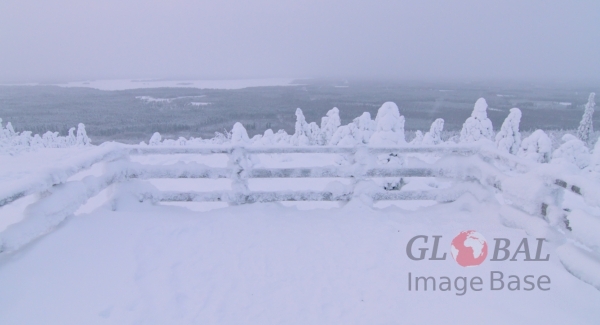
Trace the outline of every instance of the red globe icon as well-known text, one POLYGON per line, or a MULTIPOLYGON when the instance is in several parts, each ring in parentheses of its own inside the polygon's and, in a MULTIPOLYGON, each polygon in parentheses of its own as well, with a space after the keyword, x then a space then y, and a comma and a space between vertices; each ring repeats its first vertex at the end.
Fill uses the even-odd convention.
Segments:
POLYGON ((451 254, 452 256, 458 264, 464 267, 478 266, 484 261, 488 253, 488 247, 485 238, 479 233, 473 230, 461 231, 451 242, 451 254))

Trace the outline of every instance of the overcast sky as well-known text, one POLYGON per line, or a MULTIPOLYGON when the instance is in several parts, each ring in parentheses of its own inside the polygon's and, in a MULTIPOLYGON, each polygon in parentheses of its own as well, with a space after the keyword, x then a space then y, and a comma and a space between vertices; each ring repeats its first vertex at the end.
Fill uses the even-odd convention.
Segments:
POLYGON ((216 0, 139 0, 0 0, 0 82, 68 81, 121 78, 194 78, 198 79, 288 77, 378 77, 408 79, 497 79, 600 80, 600 0, 446 0, 388 1, 314 0, 298 1, 286 0, 238 1, 216 0))

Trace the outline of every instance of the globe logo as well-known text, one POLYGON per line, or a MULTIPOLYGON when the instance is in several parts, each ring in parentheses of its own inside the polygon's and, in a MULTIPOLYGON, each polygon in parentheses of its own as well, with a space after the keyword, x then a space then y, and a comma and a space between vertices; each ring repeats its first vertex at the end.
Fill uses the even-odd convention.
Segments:
POLYGON ((479 233, 473 230, 461 231, 451 242, 451 254, 452 256, 458 264, 464 267, 478 266, 484 261, 488 253, 488 247, 485 238, 479 233))

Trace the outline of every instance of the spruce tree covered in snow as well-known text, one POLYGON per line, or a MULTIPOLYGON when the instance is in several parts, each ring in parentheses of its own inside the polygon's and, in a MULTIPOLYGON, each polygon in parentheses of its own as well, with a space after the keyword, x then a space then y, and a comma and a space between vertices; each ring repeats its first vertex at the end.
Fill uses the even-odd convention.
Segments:
POLYGON ((335 107, 327 112, 326 116, 321 118, 321 125, 319 137, 317 143, 318 144, 324 145, 328 144, 333 135, 341 124, 338 108, 335 107))
POLYGON ((225 134, 220 132, 215 132, 215 136, 207 141, 210 142, 208 143, 219 145, 224 144, 230 141, 230 134, 229 132, 225 132, 225 134))
POLYGON ((405 138, 404 131, 405 117, 400 115, 399 110, 396 104, 392 102, 385 102, 379 109, 375 120, 376 126, 375 131, 369 141, 370 145, 380 146, 397 145, 406 143, 405 138))
POLYGON ((33 148, 42 148, 44 147, 44 143, 42 139, 39 135, 40 134, 35 134, 32 139, 30 143, 30 146, 33 148))
POLYGON ((75 128, 73 127, 71 127, 68 132, 67 141, 70 146, 74 145, 77 143, 77 139, 74 133, 75 132, 75 128))
POLYGON ((465 143, 474 142, 483 139, 492 140, 494 134, 491 121, 487 117, 487 113, 486 111, 488 106, 484 98, 479 98, 474 105, 474 109, 470 117, 465 122, 461 131, 460 138, 460 142, 465 143))
POLYGON ((274 134, 272 130, 273 129, 267 129, 260 138, 256 139, 257 140, 253 142, 253 145, 258 146, 270 146, 274 144, 274 134))
POLYGON ((360 116, 354 119, 352 123, 357 126, 357 132, 355 138, 359 143, 366 144, 368 143, 372 135, 375 131, 376 127, 376 123, 372 120, 369 112, 364 112, 360 116))
POLYGON ((410 141, 410 144, 413 145, 418 145, 422 144, 424 138, 423 133, 419 130, 418 129, 415 133, 415 138, 410 141))
POLYGON ((320 144, 321 130, 318 125, 314 122, 312 122, 308 124, 309 131, 308 136, 310 145, 316 145, 320 144))
POLYGON ((14 129, 11 123, 12 122, 8 122, 6 126, 6 130, 5 130, 7 138, 8 137, 12 137, 16 135, 17 134, 14 129))
POLYGON ((591 162, 590 166, 592 170, 598 173, 600 173, 600 138, 596 141, 591 158, 591 162))
POLYGON ((59 134, 60 133, 56 132, 47 131, 47 132, 43 134, 42 139, 43 139, 44 147, 49 148, 57 148, 64 147, 59 138, 59 134))
POLYGON ((356 138, 357 133, 357 126, 353 123, 348 123, 350 124, 339 127, 336 131, 332 136, 328 144, 330 145, 345 146, 354 146, 360 143, 356 138))
POLYGON ((582 169, 590 165, 591 156, 587 147, 583 142, 576 137, 570 134, 567 134, 562 137, 564 143, 552 153, 552 163, 568 163, 576 165, 578 168, 582 169))
POLYGON ((430 128, 430 131, 426 133, 423 137, 422 145, 436 145, 442 143, 441 134, 443 130, 444 123, 444 119, 438 118, 432 124, 430 128))
POLYGON ((156 146, 154 145, 159 145, 161 142, 162 138, 159 132, 155 132, 152 136, 149 141, 149 145, 156 146))
POLYGON ((291 136, 284 130, 280 129, 277 133, 274 134, 274 139, 273 143, 276 144, 283 144, 287 145, 291 142, 290 141, 291 136))
POLYGON ((242 124, 238 122, 236 122, 233 127, 232 131, 231 132, 232 136, 231 137, 231 143, 235 145, 244 145, 249 143, 249 137, 246 130, 242 124))
POLYGON ((81 144, 77 141, 78 139, 73 133, 75 129, 71 128, 68 135, 64 136, 60 136, 58 132, 47 131, 41 136, 38 134, 32 135, 31 131, 16 132, 10 122, 8 122, 5 129, 1 124, 2 119, 0 117, 0 148, 8 148, 8 152, 17 152, 23 150, 27 150, 30 148, 63 148, 78 145, 88 145, 92 142, 85 133, 85 128, 83 124, 79 123, 79 138, 81 144))
POLYGON ((252 143, 256 146, 263 146, 286 145, 290 145, 290 137, 284 130, 280 130, 275 134, 271 129, 267 129, 262 136, 252 143))
POLYGON ((520 121, 522 114, 519 108, 512 108, 509 114, 503 123, 499 132, 496 136, 496 145, 499 150, 513 154, 517 154, 518 151, 521 144, 521 135, 519 131, 519 127, 520 121))
POLYGON ((80 146, 86 146, 91 144, 91 140, 87 135, 85 128, 85 126, 82 122, 78 124, 77 133, 77 145, 80 146))
POLYGON ((295 113, 296 116, 295 131, 290 140, 290 145, 301 146, 305 146, 310 144, 310 139, 309 137, 312 133, 310 128, 305 118, 301 109, 298 107, 295 113))
POLYGON ((522 140, 521 146, 518 152, 518 156, 532 161, 541 163, 545 163, 549 162, 551 156, 552 144, 551 140, 544 131, 538 129, 532 133, 529 137, 522 140))
POLYGON ((586 104, 583 116, 577 131, 577 137, 585 143, 589 143, 592 139, 593 135, 593 121, 592 119, 594 111, 595 103, 594 98, 595 100, 595 93, 591 93, 586 104))
POLYGON ((2 125, 2 121, 3 121, 1 117, 0 119, 0 139, 5 138, 7 137, 6 132, 3 126, 2 125))
POLYGON ((375 129, 375 122, 371 118, 369 112, 364 112, 362 115, 356 118, 352 122, 347 125, 342 126, 337 129, 328 143, 330 145, 347 146, 351 146, 359 144, 367 144, 375 129))

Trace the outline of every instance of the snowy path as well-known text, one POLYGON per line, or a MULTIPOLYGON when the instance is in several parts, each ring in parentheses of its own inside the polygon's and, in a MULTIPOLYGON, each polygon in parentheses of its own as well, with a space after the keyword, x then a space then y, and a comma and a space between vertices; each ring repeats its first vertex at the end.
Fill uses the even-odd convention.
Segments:
POLYGON ((479 267, 463 268, 450 257, 450 242, 460 231, 474 229, 486 237, 491 253, 494 238, 508 238, 516 245, 526 234, 521 230, 503 226, 493 204, 480 204, 467 195, 455 202, 424 208, 413 213, 394 207, 374 210, 356 201, 338 209, 302 211, 279 204, 253 204, 202 212, 196 212, 178 207, 129 202, 115 212, 104 206, 91 213, 70 218, 56 230, 16 253, 0 260, 0 324, 418 324, 436 324, 442 319, 452 324, 596 324, 600 318, 600 291, 570 275, 561 265, 551 244, 545 242, 543 253, 551 255, 549 262, 492 262, 488 259, 479 267), (476 292, 469 289, 460 297, 456 291, 408 291, 408 272, 414 276, 483 277, 483 290, 476 292), (490 291, 489 282, 490 271, 502 271, 505 276, 546 275, 551 279, 550 290, 490 291), (406 243, 416 235, 442 235, 439 253, 448 252, 448 259, 441 261, 412 261, 406 257, 406 243))

